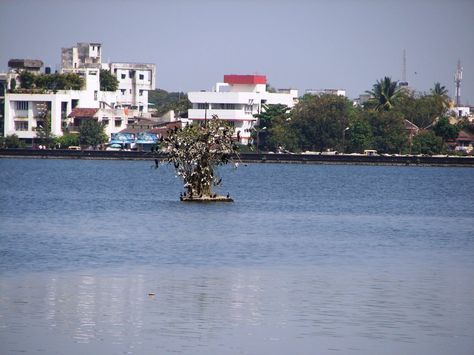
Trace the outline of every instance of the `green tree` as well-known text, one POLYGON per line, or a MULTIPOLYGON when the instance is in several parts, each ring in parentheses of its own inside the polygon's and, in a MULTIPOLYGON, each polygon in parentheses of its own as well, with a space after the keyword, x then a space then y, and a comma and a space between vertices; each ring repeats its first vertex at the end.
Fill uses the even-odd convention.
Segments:
POLYGON ((437 103, 436 99, 431 95, 423 95, 420 97, 416 97, 412 94, 402 93, 397 99, 397 105, 393 109, 399 112, 408 120, 421 128, 425 128, 432 125, 439 116, 441 112, 440 107, 437 103))
POLYGON ((104 130, 105 126, 101 123, 100 123, 95 120, 91 119, 83 120, 79 128, 79 141, 81 145, 90 146, 95 148, 99 145, 104 143, 108 141, 108 137, 104 130))
POLYGON ((115 75, 114 75, 108 70, 101 69, 100 72, 100 90, 103 91, 114 91, 118 90, 119 84, 119 83, 115 75))
POLYGON ((65 133, 67 134, 63 134, 63 136, 58 137, 54 140, 63 148, 66 148, 72 146, 79 146, 80 144, 79 135, 74 133, 65 133))
POLYGON ((434 132, 429 130, 419 132, 413 139, 412 144, 412 153, 417 154, 427 154, 431 155, 434 154, 438 154, 442 152, 444 148, 444 144, 442 138, 437 136, 434 132))
POLYGON ((19 76, 21 88, 26 89, 30 89, 34 87, 36 78, 36 75, 28 71, 24 71, 19 74, 19 76))
POLYGON ((401 153, 409 147, 408 136, 404 124, 404 119, 403 115, 395 111, 365 111, 364 113, 365 117, 371 125, 374 142, 374 146, 373 148, 383 153, 401 153))
POLYGON ((9 135, 3 138, 3 145, 7 148, 23 148, 27 145, 22 141, 21 141, 17 135, 13 134, 14 135, 9 135))
POLYGON ((294 148, 294 142, 291 142, 291 137, 289 125, 290 114, 289 113, 290 109, 288 106, 281 104, 272 104, 268 105, 263 105, 260 113, 253 116, 258 119, 257 125, 252 133, 253 138, 257 146, 257 151, 262 150, 270 151, 277 150, 281 146, 287 147, 285 149, 290 149, 294 148))
POLYGON ((54 142, 54 135, 52 134, 51 127, 51 112, 47 109, 42 115, 41 120, 42 118, 41 124, 37 127, 36 131, 36 135, 38 139, 38 143, 42 144, 49 148, 53 146, 54 142))
POLYGON ((372 96, 368 103, 374 105, 376 111, 380 111, 384 110, 385 111, 392 109, 395 104, 396 100, 401 93, 398 86, 398 82, 393 80, 389 77, 384 77, 383 79, 379 80, 373 85, 373 89, 366 92, 372 96))
POLYGON ((325 95, 305 95, 293 109, 292 114, 291 126, 298 138, 298 145, 301 150, 316 150, 321 151, 332 148, 338 148, 342 150, 343 146, 342 141, 351 116, 353 115, 354 109, 352 104, 346 97, 333 95, 323 94, 325 95))
POLYGON ((451 100, 448 94, 448 91, 446 87, 441 85, 439 82, 436 82, 430 92, 435 102, 436 107, 438 111, 438 117, 443 116, 441 115, 447 114, 446 113, 450 106, 451 100))
POLYGON ((58 73, 52 74, 42 74, 36 75, 35 82, 35 87, 39 88, 51 90, 80 90, 84 87, 85 81, 82 77, 77 74, 73 73, 66 73, 62 74, 58 73))
POLYGON ((348 149, 351 152, 357 152, 361 153, 367 149, 372 149, 374 145, 374 140, 371 126, 369 122, 366 117, 361 114, 359 114, 350 124, 348 132, 348 136, 349 140, 348 149))
POLYGON ((186 94, 182 92, 168 92, 164 90, 160 89, 157 89, 149 91, 149 102, 154 104, 158 115, 162 115, 171 110, 174 110, 177 116, 182 117, 187 117, 187 110, 191 108, 192 105, 188 98, 186 94))
POLYGON ((438 120, 438 122, 433 126, 433 130, 435 134, 443 139, 443 141, 451 140, 456 139, 459 133, 459 127, 450 123, 449 118, 445 117, 443 117, 438 120))

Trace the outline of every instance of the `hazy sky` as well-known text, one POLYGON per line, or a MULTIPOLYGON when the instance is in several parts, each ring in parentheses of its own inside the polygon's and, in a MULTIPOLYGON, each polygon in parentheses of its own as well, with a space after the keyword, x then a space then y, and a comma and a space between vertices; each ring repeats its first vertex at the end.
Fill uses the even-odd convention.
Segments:
POLYGON ((5 72, 9 58, 42 59, 48 67, 59 68, 61 47, 72 47, 76 42, 99 42, 103 44, 103 61, 154 62, 157 66, 157 87, 170 91, 210 89, 215 82, 222 81, 224 74, 265 74, 272 86, 279 88, 297 88, 302 94, 306 89, 345 88, 349 97, 353 98, 370 89, 375 81, 387 75, 398 81, 402 76, 403 49, 407 54, 407 80, 413 88, 419 91, 427 91, 438 81, 447 87, 452 96, 454 91, 453 78, 457 60, 461 59, 463 69, 462 102, 474 104, 474 0, 253 0, 200 0, 154 0, 0 0, 0 70, 5 72))

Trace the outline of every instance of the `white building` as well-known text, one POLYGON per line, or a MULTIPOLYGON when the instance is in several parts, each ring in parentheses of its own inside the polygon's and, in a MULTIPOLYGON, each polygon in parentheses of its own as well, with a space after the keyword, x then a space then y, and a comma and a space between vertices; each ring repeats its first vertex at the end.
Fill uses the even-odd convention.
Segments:
POLYGON ((103 69, 107 69, 117 77, 119 83, 119 87, 117 91, 117 105, 126 108, 139 111, 141 116, 148 112, 148 91, 155 89, 155 76, 156 68, 154 64, 136 63, 122 63, 115 62, 103 65, 103 69))
POLYGON ((276 93, 271 93, 266 90, 266 77, 262 75, 224 75, 224 83, 217 83, 214 88, 210 91, 188 92, 188 98, 192 104, 192 108, 188 110, 188 119, 192 121, 203 121, 217 115, 220 119, 228 121, 234 126, 236 136, 242 144, 247 144, 250 138, 252 129, 257 120, 254 116, 262 111, 263 105, 278 104, 286 105, 290 108, 294 106, 298 98, 298 90, 280 90, 276 93))
POLYGON ((346 91, 343 89, 308 89, 304 92, 307 94, 314 95, 321 95, 325 94, 341 96, 346 96, 346 91))
MULTIPOLYGON (((107 70, 116 76, 119 84, 118 89, 113 96, 108 97, 105 101, 100 100, 112 108, 118 107, 133 110, 138 115, 148 117, 148 91, 154 89, 156 85, 155 79, 156 75, 156 65, 147 63, 126 63, 120 62, 102 63, 102 52, 100 43, 77 43, 76 47, 68 48, 62 48, 62 72, 74 72, 87 77, 89 80, 89 75, 85 75, 92 69, 99 69, 107 70)), ((95 82, 92 86, 98 86, 95 82)))
MULTIPOLYGON (((17 90, 13 93, 5 93, 4 134, 9 135, 16 134, 20 139, 30 140, 36 138, 36 129, 43 123, 45 111, 51 114, 51 133, 56 136, 61 136, 65 130, 76 131, 74 116, 69 116, 74 108, 96 109, 95 119, 111 124, 106 126, 107 134, 119 132, 136 116, 149 117, 148 108, 148 91, 155 88, 155 64, 118 63, 106 64, 101 62, 101 43, 78 43, 75 47, 62 49, 62 73, 75 73, 83 77, 86 86, 81 90, 17 90), (113 92, 100 90, 100 69, 110 70, 116 75, 119 82, 119 89, 113 92)), ((10 74, 23 70, 39 73, 39 68, 31 69, 31 61, 25 60, 15 60, 15 66, 10 68, 10 74)))

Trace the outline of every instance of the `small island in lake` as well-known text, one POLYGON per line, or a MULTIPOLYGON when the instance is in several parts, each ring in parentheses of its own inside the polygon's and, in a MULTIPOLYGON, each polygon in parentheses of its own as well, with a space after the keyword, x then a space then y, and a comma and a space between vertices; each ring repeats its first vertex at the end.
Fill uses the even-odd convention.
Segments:
POLYGON ((164 138, 161 146, 163 151, 166 152, 166 160, 169 164, 173 164, 178 176, 182 178, 184 182, 185 192, 180 194, 180 200, 186 202, 234 202, 227 193, 227 196, 218 195, 213 192, 213 187, 221 184, 222 179, 217 177, 215 173, 216 167, 226 164, 232 161, 233 157, 237 156, 237 150, 236 145, 233 139, 233 129, 226 122, 219 120, 217 116, 213 116, 211 120, 205 120, 203 126, 195 125, 188 125, 181 129, 177 128, 169 132, 168 136, 164 138))

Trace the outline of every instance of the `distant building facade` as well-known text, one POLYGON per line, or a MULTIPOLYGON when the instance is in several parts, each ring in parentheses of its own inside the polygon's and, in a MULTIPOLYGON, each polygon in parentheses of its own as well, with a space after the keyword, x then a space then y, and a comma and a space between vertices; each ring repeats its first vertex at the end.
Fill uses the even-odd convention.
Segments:
MULTIPOLYGON (((16 59, 9 61, 9 72, 0 76, 1 85, 7 85, 7 91, 4 96, 4 135, 16 134, 20 139, 31 140, 36 137, 36 130, 42 125, 46 111, 50 115, 51 123, 51 133, 56 136, 60 136, 65 132, 77 132, 77 116, 73 109, 83 109, 96 110, 91 118, 106 123, 106 133, 110 134, 118 132, 126 127, 130 120, 134 121, 134 117, 149 117, 148 108, 148 91, 154 89, 155 85, 156 68, 154 64, 140 63, 102 63, 102 47, 100 43, 78 43, 75 47, 61 49, 61 73, 76 73, 84 79, 85 85, 81 90, 26 90, 16 90, 12 85, 12 78, 19 88, 18 72, 27 71, 37 74, 41 73, 42 62, 38 60, 16 59), (100 91, 100 73, 101 69, 109 70, 116 76, 119 83, 118 91, 100 91), (123 77, 126 72, 126 78, 123 77)), ((50 71, 46 68, 47 75, 50 71)))
POLYGON ((342 89, 308 89, 304 92, 307 94, 314 95, 321 95, 325 94, 341 96, 346 96, 346 90, 342 89))
POLYGON ((215 114, 221 119, 229 122, 235 127, 235 138, 239 140, 241 144, 247 144, 251 138, 251 132, 258 119, 253 116, 264 110, 264 105, 279 104, 285 105, 292 108, 298 100, 298 91, 290 89, 286 90, 280 90, 276 93, 268 92, 266 87, 267 81, 266 76, 262 75, 224 75, 224 79, 222 83, 217 83, 211 91, 197 91, 188 93, 188 98, 192 104, 192 108, 188 110, 188 120, 202 122, 212 118, 215 114))

